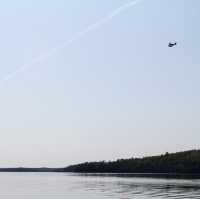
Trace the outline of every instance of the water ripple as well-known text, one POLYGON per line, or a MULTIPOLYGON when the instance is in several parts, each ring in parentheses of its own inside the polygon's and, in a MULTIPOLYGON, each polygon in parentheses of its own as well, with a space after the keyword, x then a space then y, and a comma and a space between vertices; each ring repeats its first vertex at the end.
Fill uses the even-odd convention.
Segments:
POLYGON ((200 180, 170 180, 162 179, 164 180, 159 179, 139 178, 133 178, 129 179, 108 177, 95 177, 90 177, 83 181, 80 181, 76 188, 85 190, 86 191, 90 191, 98 193, 103 196, 110 199, 113 198, 125 199, 140 198, 145 199, 149 198, 162 199, 200 199, 200 180))

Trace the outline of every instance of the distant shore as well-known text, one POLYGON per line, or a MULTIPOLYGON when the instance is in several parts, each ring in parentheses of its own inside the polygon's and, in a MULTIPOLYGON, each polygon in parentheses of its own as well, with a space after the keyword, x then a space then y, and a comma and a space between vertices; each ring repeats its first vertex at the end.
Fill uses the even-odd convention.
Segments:
POLYGON ((161 155, 141 158, 121 159, 114 161, 86 162, 81 164, 73 165, 62 168, 47 168, 49 167, 33 168, 22 167, 14 168, 0 168, 0 172, 69 172, 78 173, 82 175, 100 175, 109 176, 109 175, 133 177, 154 177, 177 178, 196 178, 200 179, 200 150, 191 150, 189 151, 180 152, 168 154, 168 153, 161 155))
POLYGON ((44 169, 38 168, 1 168, 0 171, 0 173, 67 173, 69 174, 87 177, 97 176, 102 177, 122 177, 131 178, 135 177, 142 178, 152 178, 171 179, 200 179, 200 173, 193 174, 189 173, 96 173, 72 172, 61 172, 59 168, 59 172, 57 169, 49 168, 44 169))

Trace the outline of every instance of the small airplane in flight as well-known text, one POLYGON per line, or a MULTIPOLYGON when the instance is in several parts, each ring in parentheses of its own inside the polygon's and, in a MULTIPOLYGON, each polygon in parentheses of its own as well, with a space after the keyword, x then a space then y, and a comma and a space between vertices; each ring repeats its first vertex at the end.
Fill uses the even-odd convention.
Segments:
POLYGON ((170 42, 169 41, 168 47, 173 47, 177 45, 177 42, 172 43, 170 42))

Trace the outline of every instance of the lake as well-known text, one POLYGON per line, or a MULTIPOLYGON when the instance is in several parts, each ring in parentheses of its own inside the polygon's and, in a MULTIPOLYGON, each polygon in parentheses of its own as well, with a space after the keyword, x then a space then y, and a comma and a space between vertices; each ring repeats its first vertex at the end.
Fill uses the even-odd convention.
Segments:
POLYGON ((196 179, 172 179, 148 177, 140 177, 129 175, 118 174, 102 175, 97 174, 95 175, 90 175, 67 173, 0 173, 0 198, 5 199, 105 199, 130 199, 134 198, 141 199, 148 199, 152 198, 157 199, 162 199, 166 198, 175 199, 200 199, 200 180, 196 179))

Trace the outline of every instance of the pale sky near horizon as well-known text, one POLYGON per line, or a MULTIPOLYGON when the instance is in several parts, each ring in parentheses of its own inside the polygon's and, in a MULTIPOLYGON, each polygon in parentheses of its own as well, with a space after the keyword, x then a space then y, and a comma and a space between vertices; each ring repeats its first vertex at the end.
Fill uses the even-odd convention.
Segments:
POLYGON ((114 10, 131 0, 60 0, 54 1, 42 0, 22 0, 14 1, 8 0, 0 3, 0 83, 0 167, 27 166, 44 166, 57 167, 80 162, 98 160, 111 160, 136 156, 150 155, 199 148, 200 142, 200 108, 199 104, 200 96, 200 55, 200 29, 199 25, 200 13, 200 0, 145 0, 122 13, 97 29, 87 33, 81 38, 42 62, 36 64, 6 81, 1 81, 6 75, 15 71, 24 64, 30 63, 32 59, 59 45, 71 38, 78 32, 84 30, 87 26, 96 22, 114 10), (178 45, 172 49, 167 47, 169 41, 177 41, 178 45))

